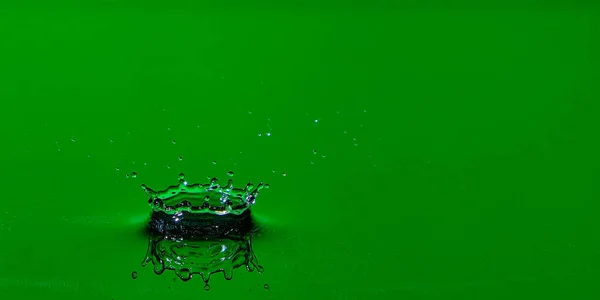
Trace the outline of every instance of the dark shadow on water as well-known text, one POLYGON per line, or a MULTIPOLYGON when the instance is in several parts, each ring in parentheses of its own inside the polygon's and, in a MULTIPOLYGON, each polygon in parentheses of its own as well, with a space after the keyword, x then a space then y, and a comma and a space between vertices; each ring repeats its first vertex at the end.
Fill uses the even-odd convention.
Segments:
POLYGON ((167 271, 173 271, 182 281, 187 281, 198 275, 205 283, 205 289, 210 290, 209 281, 212 274, 221 272, 226 280, 232 280, 234 270, 244 266, 249 273, 256 270, 260 273, 264 268, 258 264, 257 258, 252 249, 252 238, 260 232, 261 227, 253 219, 249 209, 239 215, 190 214, 185 212, 174 215, 169 215, 162 212, 154 212, 151 217, 148 226, 144 228, 143 234, 148 238, 148 246, 146 255, 142 263, 143 268, 151 263, 156 274, 160 275, 167 271))

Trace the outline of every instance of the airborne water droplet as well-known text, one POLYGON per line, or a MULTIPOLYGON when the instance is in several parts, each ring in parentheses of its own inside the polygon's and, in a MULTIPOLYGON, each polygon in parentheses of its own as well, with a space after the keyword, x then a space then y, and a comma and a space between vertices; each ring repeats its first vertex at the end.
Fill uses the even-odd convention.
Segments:
POLYGON ((132 178, 137 178, 137 173, 136 172, 132 172, 131 175, 132 178))
POLYGON ((217 161, 216 160, 211 163, 213 164, 217 164, 217 161))
POLYGON ((210 287, 208 283, 206 283, 204 287, 205 292, 206 291, 209 291, 210 289, 210 287))
POLYGON ((286 177, 288 175, 286 173, 282 173, 282 176, 286 177))
POLYGON ((172 140, 172 143, 175 144, 176 144, 176 140, 172 140))
POLYGON ((138 277, 138 272, 135 271, 131 273, 132 278, 135 279, 138 277))
POLYGON ((230 171, 226 174, 231 177, 234 175, 234 172, 230 171))
POLYGON ((267 290, 269 289, 269 285, 268 284, 264 284, 264 289, 268 289, 267 290))
POLYGON ((178 158, 179 161, 182 161, 183 159, 180 155, 178 158))

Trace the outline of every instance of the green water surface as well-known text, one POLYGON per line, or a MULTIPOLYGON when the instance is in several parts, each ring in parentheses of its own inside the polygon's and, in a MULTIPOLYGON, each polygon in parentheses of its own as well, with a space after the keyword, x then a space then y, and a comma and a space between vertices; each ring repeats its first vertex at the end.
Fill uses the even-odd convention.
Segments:
POLYGON ((423 5, 396 5, 371 2, 322 5, 318 3, 202 5, 187 1, 163 2, 122 1, 73 2, 66 4, 2 5, 0 12, 0 188, 0 299, 399 299, 599 299, 599 197, 598 127, 598 12, 591 4, 554 3, 546 5, 449 5, 430 1, 423 5), (266 229, 251 242, 264 273, 235 269, 231 282, 215 275, 208 293, 198 277, 184 283, 171 272, 155 275, 150 267, 141 267, 149 241, 141 232, 151 211, 141 184, 160 190, 174 184, 182 171, 192 183, 209 183, 208 176, 227 181, 230 170, 237 185, 268 183, 251 210, 266 229))

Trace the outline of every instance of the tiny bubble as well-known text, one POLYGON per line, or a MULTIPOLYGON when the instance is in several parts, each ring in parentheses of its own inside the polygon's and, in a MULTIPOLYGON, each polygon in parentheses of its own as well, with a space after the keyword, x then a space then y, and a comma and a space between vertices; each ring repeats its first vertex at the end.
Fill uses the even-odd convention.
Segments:
POLYGON ((259 133, 258 135, 259 137, 262 136, 262 133, 259 133))
POLYGON ((286 177, 288 175, 286 173, 282 173, 282 176, 286 177))
POLYGON ((354 143, 354 146, 358 146, 358 144, 356 143, 354 143))
POLYGON ((211 163, 213 164, 217 164, 217 161, 216 160, 211 163))
POLYGON ((61 150, 61 148, 57 148, 58 152, 62 151, 61 150))
POLYGON ((172 144, 176 144, 176 140, 172 140, 172 144))
POLYGON ((132 178, 137 178, 137 173, 136 172, 132 172, 131 175, 132 178))
POLYGON ((144 162, 144 166, 147 166, 147 162, 144 162))
POLYGON ((314 161, 309 162, 312 164, 314 164, 314 161))
POLYGON ((75 142, 75 140, 72 136, 71 141, 74 142, 75 142))
POLYGON ((171 129, 171 127, 169 127, 166 129, 170 131, 171 129))
POLYGON ((313 154, 317 154, 317 150, 313 150, 313 152, 312 150, 313 154))
POLYGON ((324 154, 323 153, 322 158, 325 158, 327 156, 324 154))
POLYGON ((131 273, 132 278, 135 279, 138 277, 138 272, 135 271, 131 273))
POLYGON ((136 164, 136 162, 134 161, 132 161, 132 164, 136 164))
POLYGON ((172 167, 169 165, 167 165, 167 168, 170 169, 172 167))
POLYGON ((271 171, 274 173, 277 171, 274 169, 271 171))
POLYGON ((314 122, 317 123, 320 121, 317 119, 315 119, 314 122))
POLYGON ((116 167, 116 171, 120 171, 120 168, 118 167, 116 167))
POLYGON ((267 136, 271 136, 271 132, 270 134, 268 131, 267 136))
POLYGON ((89 158, 91 158, 91 155, 89 154, 86 156, 89 158))
POLYGON ((129 174, 126 174, 125 177, 128 178, 129 178, 129 174))
POLYGON ((356 137, 353 137, 353 141, 356 141, 357 140, 356 137))
POLYGON ((264 289, 268 289, 267 290, 269 289, 269 285, 268 284, 264 284, 264 289))
POLYGON ((109 139, 110 143, 113 143, 114 142, 113 139, 109 139))
POLYGON ((178 158, 179 161, 182 161, 183 159, 180 155, 178 158))
POLYGON ((205 292, 206 291, 209 291, 210 289, 210 287, 208 283, 206 283, 204 287, 205 292))
POLYGON ((234 175, 234 172, 230 171, 226 174, 231 177, 234 175))
POLYGON ((252 115, 253 114, 252 111, 248 111, 248 114, 252 115))
POLYGON ((343 131, 344 135, 345 134, 349 133, 347 131, 343 131))
POLYGON ((366 111, 368 110, 363 110, 364 113, 368 112, 366 111))

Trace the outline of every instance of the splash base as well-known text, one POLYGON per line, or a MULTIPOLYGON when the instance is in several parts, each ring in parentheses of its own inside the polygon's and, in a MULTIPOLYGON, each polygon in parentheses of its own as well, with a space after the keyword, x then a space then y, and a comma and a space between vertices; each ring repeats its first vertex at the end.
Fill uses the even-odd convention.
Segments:
POLYGON ((162 211, 154 211, 151 216, 151 219, 148 225, 148 229, 152 234, 169 235, 187 237, 222 237, 236 235, 243 235, 253 232, 256 227, 249 209, 238 215, 198 214, 184 211, 174 215, 166 213, 162 211))

